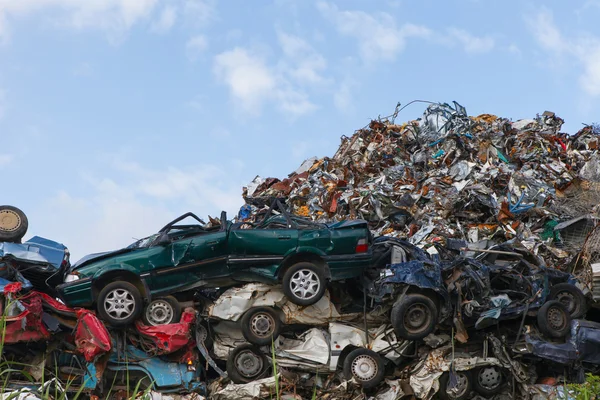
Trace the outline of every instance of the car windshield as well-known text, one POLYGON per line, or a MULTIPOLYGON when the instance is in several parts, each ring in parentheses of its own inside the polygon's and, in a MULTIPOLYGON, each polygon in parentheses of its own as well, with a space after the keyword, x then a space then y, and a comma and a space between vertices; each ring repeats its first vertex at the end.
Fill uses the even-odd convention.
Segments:
POLYGON ((126 247, 126 248, 131 249, 137 249, 142 248, 149 247, 151 243, 153 243, 155 239, 159 236, 159 234, 155 234, 148 237, 141 239, 126 247))

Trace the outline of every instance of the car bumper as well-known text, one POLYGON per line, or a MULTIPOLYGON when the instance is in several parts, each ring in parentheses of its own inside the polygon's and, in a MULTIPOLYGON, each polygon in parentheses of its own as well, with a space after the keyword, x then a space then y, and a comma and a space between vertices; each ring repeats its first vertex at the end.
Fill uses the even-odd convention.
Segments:
POLYGON ((69 307, 84 307, 89 306, 93 303, 92 284, 91 278, 86 278, 75 281, 61 284, 57 286, 57 290, 60 297, 69 307))
POLYGON ((331 280, 334 281, 360 276, 364 270, 370 267, 372 255, 369 251, 369 253, 339 256, 332 256, 324 257, 329 267, 331 275, 331 280))

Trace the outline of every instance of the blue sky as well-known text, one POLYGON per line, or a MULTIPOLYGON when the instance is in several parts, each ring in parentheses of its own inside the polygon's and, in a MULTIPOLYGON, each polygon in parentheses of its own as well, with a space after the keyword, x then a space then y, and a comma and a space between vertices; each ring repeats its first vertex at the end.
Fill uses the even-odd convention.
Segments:
MULTIPOLYGON (((153 232, 175 216, 190 210, 200 215, 217 215, 222 208, 234 214, 242 203, 241 188, 257 175, 284 177, 310 156, 334 155, 340 138, 367 124, 370 118, 391 113, 396 104, 418 99, 462 103, 470 114, 491 113, 520 120, 550 109, 566 120, 564 130, 574 133, 584 123, 598 121, 600 100, 600 1, 351 1, 84 0, 0 0, 0 171, 3 180, 2 203, 20 206, 30 218, 30 232, 66 243, 76 258, 88 253, 121 247, 153 232)), ((402 121, 418 117, 424 106, 414 104, 399 116, 402 121)))

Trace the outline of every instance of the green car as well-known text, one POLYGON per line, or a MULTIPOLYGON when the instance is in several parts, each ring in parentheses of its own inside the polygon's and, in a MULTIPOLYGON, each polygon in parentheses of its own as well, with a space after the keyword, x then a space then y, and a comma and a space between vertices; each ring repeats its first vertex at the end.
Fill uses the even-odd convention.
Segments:
POLYGON ((185 214, 166 225, 157 233, 120 250, 88 256, 74 264, 57 290, 67 305, 74 307, 96 307, 101 318, 115 326, 126 326, 142 315, 147 323, 154 325, 177 322, 179 312, 179 302, 193 299, 189 296, 200 288, 223 288, 249 282, 282 283, 284 293, 294 303, 305 306, 316 303, 323 295, 328 281, 335 281, 359 276, 371 263, 371 235, 365 220, 343 221, 328 225, 314 222, 287 213, 278 201, 269 210, 259 224, 227 222, 225 212, 221 216, 221 223, 209 228, 192 213, 185 214), (190 225, 177 224, 190 217, 198 222, 190 225))

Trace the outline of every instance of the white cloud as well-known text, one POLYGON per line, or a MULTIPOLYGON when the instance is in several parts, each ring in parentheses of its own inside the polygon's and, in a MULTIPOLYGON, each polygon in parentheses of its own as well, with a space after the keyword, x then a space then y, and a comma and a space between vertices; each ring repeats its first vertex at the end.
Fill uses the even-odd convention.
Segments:
POLYGON ((36 222, 36 231, 29 234, 43 234, 52 231, 52 238, 62 241, 69 247, 75 259, 90 253, 121 248, 133 242, 135 238, 145 237, 156 232, 170 220, 190 210, 207 221, 207 214, 218 217, 221 210, 225 210, 231 218, 243 203, 240 184, 223 184, 239 171, 235 162, 232 170, 225 170, 213 165, 196 165, 185 168, 167 167, 163 169, 147 168, 137 163, 112 160, 101 176, 89 175, 82 176, 86 190, 75 193, 62 190, 29 217, 36 222))
POLYGON ((301 83, 307 83, 312 84, 323 83, 326 79, 320 74, 327 68, 327 63, 324 57, 315 51, 313 47, 300 37, 289 34, 279 31, 277 35, 280 46, 285 56, 288 60, 283 67, 291 77, 301 83))
POLYGON ((219 80, 225 83, 228 87, 233 98, 240 103, 244 110, 254 113, 258 113, 266 100, 272 96, 276 88, 276 79, 273 73, 267 66, 265 62, 260 56, 253 54, 247 49, 237 47, 233 49, 222 53, 215 57, 213 70, 219 80))
POLYGON ((189 22, 193 25, 205 25, 217 19, 216 4, 214 0, 184 0, 183 10, 184 14, 189 22))
POLYGON ((488 36, 480 37, 475 36, 464 30, 455 28, 450 28, 449 31, 450 36, 456 40, 462 45, 465 52, 470 53, 485 53, 491 51, 494 47, 495 44, 494 39, 488 36))
POLYGON ((0 37, 6 41, 10 34, 8 25, 6 23, 8 17, 21 17, 47 10, 60 10, 61 12, 55 21, 57 24, 78 29, 89 28, 100 29, 106 31, 115 38, 121 35, 139 21, 148 17, 159 0, 26 0, 0 0, 0 37))
POLYGON ((189 59, 194 60, 202 53, 208 48, 208 42, 207 38, 203 35, 197 35, 190 38, 186 43, 186 53, 189 59))
POLYGON ((228 86, 232 98, 245 112, 255 115, 259 115, 265 103, 272 102, 282 111, 293 116, 299 116, 314 110, 316 106, 309 100, 308 95, 298 87, 292 84, 283 71, 275 66, 269 66, 264 58, 248 49, 238 47, 217 55, 214 60, 213 71, 219 80, 228 86))
POLYGON ((14 159, 14 156, 11 154, 0 154, 0 168, 4 167, 12 163, 14 159))
POLYGON ((528 25, 540 47, 548 52, 553 63, 564 62, 568 62, 571 69, 573 65, 580 68, 579 84, 583 91, 592 96, 600 96, 600 37, 587 34, 576 37, 567 37, 561 32, 555 23, 552 12, 547 9, 543 9, 531 18, 525 18, 528 25))
POLYGON ((515 44, 510 44, 507 49, 508 49, 509 52, 516 55, 521 55, 522 53, 519 47, 515 44))
POLYGON ((352 107, 352 101, 353 97, 352 93, 352 89, 355 85, 354 82, 348 79, 344 79, 341 83, 337 89, 334 94, 334 104, 337 109, 341 111, 346 112, 350 111, 352 107))
POLYGON ((392 60, 403 51, 409 38, 426 38, 432 36, 432 31, 424 26, 407 23, 397 28, 394 18, 389 14, 383 12, 372 14, 361 11, 342 11, 334 4, 320 1, 317 6, 322 15, 334 23, 338 31, 343 35, 353 37, 358 40, 360 55, 367 62, 373 62, 379 60, 392 60))
POLYGON ((153 23, 152 28, 153 31, 159 33, 165 33, 171 30, 175 23, 177 18, 177 9, 172 5, 168 5, 163 8, 157 21, 153 23))

